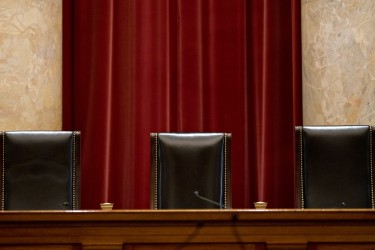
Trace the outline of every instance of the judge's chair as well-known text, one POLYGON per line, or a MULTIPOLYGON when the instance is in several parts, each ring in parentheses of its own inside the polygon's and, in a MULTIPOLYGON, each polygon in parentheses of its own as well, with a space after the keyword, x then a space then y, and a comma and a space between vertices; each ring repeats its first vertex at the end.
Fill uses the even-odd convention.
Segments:
POLYGON ((374 208, 373 187, 373 128, 370 126, 358 126, 299 126, 295 128, 296 148, 296 207, 303 208, 374 208))
POLYGON ((151 156, 150 207, 153 209, 172 209, 231 208, 231 133, 151 133, 150 137, 151 141, 151 156))
POLYGON ((0 138, 2 147, 1 160, 1 193, 1 210, 71 210, 80 208, 80 132, 73 131, 3 131, 0 138))

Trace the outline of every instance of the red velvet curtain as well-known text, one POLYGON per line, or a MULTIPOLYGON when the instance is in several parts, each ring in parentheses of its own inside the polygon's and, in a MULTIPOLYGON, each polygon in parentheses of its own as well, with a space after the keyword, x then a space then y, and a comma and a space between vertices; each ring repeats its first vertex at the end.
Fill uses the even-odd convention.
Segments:
POLYGON ((140 209, 149 207, 150 132, 231 132, 233 137, 232 164, 233 208, 251 208, 254 201, 266 200, 271 208, 294 207, 294 165, 293 126, 301 123, 300 0, 107 0, 64 0, 63 96, 63 130, 80 130, 82 134, 81 196, 83 209, 98 208, 100 202, 114 202, 117 209, 140 209))

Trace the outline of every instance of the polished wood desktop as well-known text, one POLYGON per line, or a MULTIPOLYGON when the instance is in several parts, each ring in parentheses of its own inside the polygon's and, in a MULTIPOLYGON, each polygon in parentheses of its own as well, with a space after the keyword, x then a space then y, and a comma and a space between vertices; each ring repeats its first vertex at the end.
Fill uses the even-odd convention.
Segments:
POLYGON ((257 210, 253 209, 243 210, 232 209, 228 210, 114 210, 110 211, 94 210, 50 211, 0 211, 0 249, 19 250, 46 249, 53 250, 116 250, 193 249, 212 250, 251 249, 258 250, 275 249, 348 250, 364 250, 375 249, 375 210, 369 209, 347 209, 343 210, 329 209, 318 210, 308 209, 275 209, 257 210))

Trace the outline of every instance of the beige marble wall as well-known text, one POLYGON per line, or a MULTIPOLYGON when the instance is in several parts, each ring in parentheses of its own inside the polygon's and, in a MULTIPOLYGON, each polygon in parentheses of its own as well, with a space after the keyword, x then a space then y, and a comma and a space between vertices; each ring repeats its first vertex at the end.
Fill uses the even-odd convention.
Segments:
POLYGON ((316 124, 326 125, 349 124, 375 124, 375 0, 302 0, 302 39, 303 83, 303 121, 305 125, 316 124))
POLYGON ((31 129, 38 130, 61 129, 62 101, 62 0, 0 0, 0 130, 27 130, 31 129))

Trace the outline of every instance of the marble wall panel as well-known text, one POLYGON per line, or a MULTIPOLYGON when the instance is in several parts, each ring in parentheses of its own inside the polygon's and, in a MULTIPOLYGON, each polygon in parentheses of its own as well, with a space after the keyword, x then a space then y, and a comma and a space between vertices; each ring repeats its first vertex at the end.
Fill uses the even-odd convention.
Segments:
POLYGON ((375 0, 302 0, 302 23, 303 99, 303 124, 310 125, 371 124, 375 124, 375 0))
POLYGON ((62 125, 62 77, 62 0, 0 0, 0 7, 0 122, 0 130, 60 130, 62 125))

